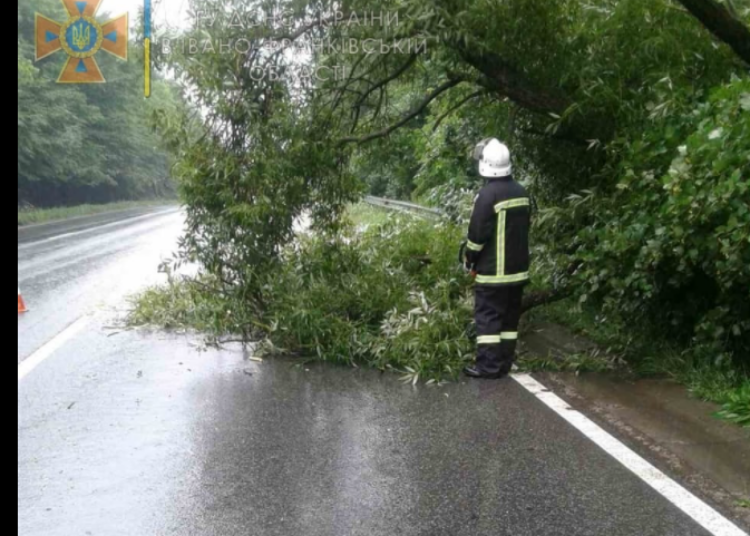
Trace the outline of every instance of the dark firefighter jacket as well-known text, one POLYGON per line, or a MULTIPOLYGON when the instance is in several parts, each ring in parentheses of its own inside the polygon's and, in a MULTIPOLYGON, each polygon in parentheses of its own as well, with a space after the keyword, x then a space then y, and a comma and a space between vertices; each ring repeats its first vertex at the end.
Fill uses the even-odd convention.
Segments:
POLYGON ((529 281, 529 242, 528 238, 531 215, 531 200, 524 187, 509 177, 489 179, 477 196, 470 222, 466 257, 468 262, 477 273, 476 283, 480 285, 522 285, 529 281))

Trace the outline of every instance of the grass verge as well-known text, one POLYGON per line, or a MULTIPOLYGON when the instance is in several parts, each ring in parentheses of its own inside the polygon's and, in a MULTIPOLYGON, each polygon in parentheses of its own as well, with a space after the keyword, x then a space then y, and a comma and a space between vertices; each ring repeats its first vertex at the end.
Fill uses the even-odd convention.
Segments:
POLYGON ((346 217, 356 228, 363 230, 370 227, 384 224, 395 217, 415 217, 408 214, 398 214, 394 212, 365 203, 358 204, 349 206, 346 217))
POLYGON ((697 347, 680 347, 660 337, 655 328, 626 322, 623 318, 603 317, 594 306, 579 306, 572 298, 531 311, 529 320, 545 320, 563 325, 593 341, 608 354, 619 356, 638 377, 663 377, 671 379, 686 386, 692 394, 701 399, 719 404, 721 408, 715 416, 743 426, 750 426, 750 376, 724 356, 713 354, 708 350, 697 347))
POLYGON ((174 204, 176 200, 161 200, 128 201, 103 204, 87 204, 69 207, 35 208, 18 208, 18 226, 23 226, 67 219, 76 217, 92 215, 129 209, 134 208, 174 204))

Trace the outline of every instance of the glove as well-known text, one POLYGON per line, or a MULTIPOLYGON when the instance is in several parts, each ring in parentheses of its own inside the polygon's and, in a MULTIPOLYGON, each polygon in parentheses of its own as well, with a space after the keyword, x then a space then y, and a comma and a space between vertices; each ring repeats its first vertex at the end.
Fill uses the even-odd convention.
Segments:
POLYGON ((474 271, 477 263, 478 262, 479 252, 474 251, 466 249, 465 254, 465 266, 468 271, 474 271))

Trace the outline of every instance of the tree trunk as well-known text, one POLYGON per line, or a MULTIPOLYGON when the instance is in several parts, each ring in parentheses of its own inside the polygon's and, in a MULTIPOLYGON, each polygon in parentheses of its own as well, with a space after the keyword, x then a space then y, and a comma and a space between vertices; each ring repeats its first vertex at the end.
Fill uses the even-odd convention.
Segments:
POLYGON ((708 29, 716 37, 730 46, 736 54, 750 65, 750 30, 728 10, 715 0, 678 0, 682 5, 708 29))
POLYGON ((464 60, 479 71, 484 77, 479 83, 489 89, 509 99, 521 107, 528 110, 541 113, 553 113, 562 114, 571 102, 558 88, 543 88, 533 83, 521 72, 510 64, 494 54, 486 52, 478 52, 459 46, 459 52, 464 60))

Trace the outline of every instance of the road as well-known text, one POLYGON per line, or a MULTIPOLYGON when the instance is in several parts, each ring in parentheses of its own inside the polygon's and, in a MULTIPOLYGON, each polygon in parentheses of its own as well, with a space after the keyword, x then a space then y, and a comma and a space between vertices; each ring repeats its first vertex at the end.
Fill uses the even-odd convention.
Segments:
POLYGON ((174 250, 182 225, 182 215, 172 208, 91 218, 19 230, 19 283, 31 312, 19 317, 18 384, 18 533, 26 536, 277 535, 458 536, 504 535, 679 536, 744 533, 718 514, 701 527, 677 500, 668 500, 670 487, 658 479, 661 493, 640 476, 591 439, 584 416, 564 406, 556 413, 554 395, 543 390, 534 393, 512 378, 495 382, 465 381, 440 387, 404 385, 394 375, 281 360, 249 361, 244 349, 205 350, 196 336, 116 329, 130 293, 158 281, 157 266, 174 250))
POLYGON ((18 327, 19 348, 18 353, 19 363, 78 318, 106 304, 113 305, 121 304, 123 297, 156 280, 158 261, 173 252, 182 226, 182 220, 176 208, 163 207, 152 209, 136 209, 48 224, 18 228, 18 283, 26 303, 33 310, 30 314, 19 316, 18 327))

